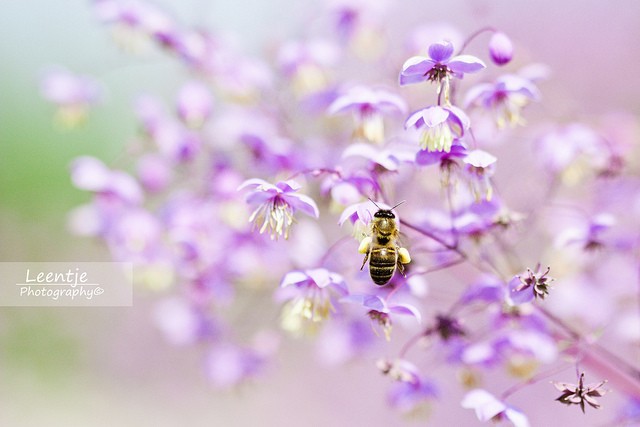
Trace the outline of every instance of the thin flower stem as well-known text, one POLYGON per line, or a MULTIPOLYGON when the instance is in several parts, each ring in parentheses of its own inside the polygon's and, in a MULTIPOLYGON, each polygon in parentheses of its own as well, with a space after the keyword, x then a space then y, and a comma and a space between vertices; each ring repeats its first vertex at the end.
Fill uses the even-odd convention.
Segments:
POLYGON ((432 328, 428 328, 428 329, 412 336, 403 346, 400 351, 398 355, 398 359, 403 359, 411 348, 422 338, 428 336, 433 330, 432 328))
POLYGON ((400 222, 403 225, 431 239, 435 241, 444 247, 450 250, 454 251, 458 253, 462 256, 467 257, 467 255, 460 251, 457 245, 448 243, 440 237, 429 231, 412 224, 406 221, 401 219, 400 222))
MULTIPOLYGON (((407 275, 407 279, 411 277, 421 275, 425 275, 437 271, 451 267, 466 261, 466 258, 461 257, 454 260, 447 261, 437 265, 431 267, 424 270, 418 271, 407 275)), ((389 301, 392 296, 400 289, 405 282, 403 281, 402 283, 394 287, 387 295, 386 300, 389 301)))
POLYGON ((487 26, 489 27, 484 27, 471 34, 465 41, 459 50, 456 54, 456 55, 460 55, 473 40, 474 39, 481 34, 485 32, 496 32, 497 30, 493 27, 487 26))
POLYGON ((536 383, 547 378, 549 378, 567 369, 567 366, 562 366, 551 369, 541 372, 522 382, 516 384, 512 386, 506 390, 501 394, 501 400, 505 400, 511 395, 528 386, 536 383))
POLYGON ((607 349, 596 343, 590 343, 584 339, 580 333, 543 307, 536 305, 537 310, 553 323, 561 329, 573 339, 582 356, 582 362, 586 365, 597 368, 600 372, 607 372, 616 377, 620 376, 614 372, 616 370, 624 374, 631 382, 631 387, 635 389, 636 394, 640 397, 640 370, 626 362, 618 356, 607 349))

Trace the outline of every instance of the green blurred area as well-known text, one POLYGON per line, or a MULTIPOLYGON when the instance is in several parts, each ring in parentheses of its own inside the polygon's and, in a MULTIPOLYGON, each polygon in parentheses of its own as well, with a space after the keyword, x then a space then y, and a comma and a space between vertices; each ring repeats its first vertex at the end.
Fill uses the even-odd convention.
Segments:
MULTIPOLYGON (((114 43, 108 30, 93 18, 91 3, 83 0, 65 0, 58 2, 21 1, 7 0, 0 5, 0 26, 8 37, 0 45, 0 261, 110 261, 109 255, 99 241, 71 235, 66 226, 69 210, 90 200, 90 195, 74 188, 70 180, 69 167, 73 159, 82 155, 97 156, 113 167, 132 167, 123 154, 127 142, 137 134, 132 102, 139 93, 170 94, 174 88, 170 83, 182 78, 181 70, 153 50, 138 57, 124 52, 114 43), (63 128, 55 119, 56 108, 41 97, 40 82, 47 68, 62 66, 77 74, 90 76, 103 84, 104 94, 101 103, 91 110, 83 123, 74 129, 63 128)), ((11 403, 17 389, 24 389, 24 395, 46 393, 49 388, 69 385, 69 381, 85 378, 89 373, 86 351, 94 346, 92 334, 80 331, 75 326, 79 318, 86 329, 97 328, 97 337, 110 335, 103 323, 111 311, 98 309, 81 311, 61 308, 0 307, 0 406, 11 403)))

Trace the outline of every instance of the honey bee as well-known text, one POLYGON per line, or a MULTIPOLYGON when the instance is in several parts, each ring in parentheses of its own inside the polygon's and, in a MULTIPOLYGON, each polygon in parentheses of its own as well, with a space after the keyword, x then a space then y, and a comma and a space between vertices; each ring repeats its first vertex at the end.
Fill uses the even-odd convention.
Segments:
POLYGON ((407 249, 399 246, 398 242, 399 230, 396 221, 395 214, 391 211, 404 202, 399 203, 390 209, 382 209, 376 203, 371 200, 378 209, 371 222, 371 229, 370 236, 364 238, 361 242, 358 251, 365 254, 361 269, 362 270, 369 259, 369 270, 371 278, 376 285, 382 286, 388 283, 395 272, 396 268, 404 275, 404 265, 411 261, 410 255, 407 249))

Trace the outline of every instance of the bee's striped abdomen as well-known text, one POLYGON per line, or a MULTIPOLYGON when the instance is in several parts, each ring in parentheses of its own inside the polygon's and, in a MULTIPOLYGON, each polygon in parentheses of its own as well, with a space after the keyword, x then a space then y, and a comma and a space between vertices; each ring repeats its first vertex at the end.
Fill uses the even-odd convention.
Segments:
POLYGON ((396 268, 398 260, 398 255, 396 249, 391 247, 376 247, 371 250, 369 265, 370 275, 375 284, 380 285, 386 284, 392 277, 396 268))

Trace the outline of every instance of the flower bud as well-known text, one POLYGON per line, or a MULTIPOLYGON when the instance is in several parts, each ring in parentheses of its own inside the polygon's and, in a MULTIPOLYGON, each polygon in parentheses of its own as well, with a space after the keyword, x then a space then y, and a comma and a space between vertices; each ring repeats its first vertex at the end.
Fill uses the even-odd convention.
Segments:
POLYGON ((513 46, 511 40, 504 33, 500 32, 494 32, 489 42, 489 51, 492 61, 498 65, 504 65, 509 62, 512 58, 513 54, 513 46))

